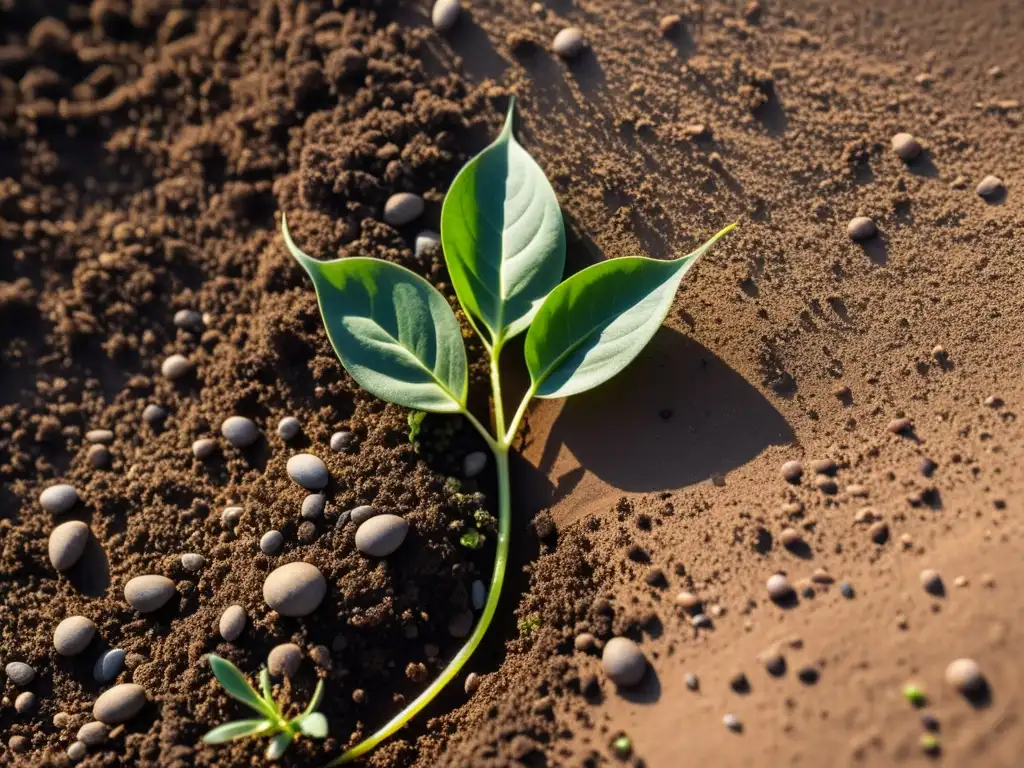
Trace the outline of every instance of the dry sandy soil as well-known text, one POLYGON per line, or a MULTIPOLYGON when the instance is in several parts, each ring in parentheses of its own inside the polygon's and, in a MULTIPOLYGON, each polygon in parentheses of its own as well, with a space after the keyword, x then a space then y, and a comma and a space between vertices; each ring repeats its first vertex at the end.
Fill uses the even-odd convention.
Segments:
POLYGON ((623 254, 681 255, 732 220, 741 226, 690 274, 665 327, 630 370, 597 392, 531 410, 515 469, 514 571, 490 638, 468 667, 482 678, 472 697, 457 683, 409 728, 369 757, 372 766, 615 765, 612 740, 628 733, 634 765, 1020 765, 1024 754, 1024 578, 1021 528, 1024 446, 1017 414, 1024 401, 1024 130, 1024 16, 1017 0, 792 0, 681 2, 472 0, 450 33, 435 33, 424 2, 0 0, 0 662, 25 661, 37 669, 35 709, 16 713, 17 687, 5 678, 0 712, 0 763, 59 766, 99 692, 91 664, 106 645, 129 653, 120 679, 145 685, 151 704, 86 758, 84 765, 223 766, 262 763, 260 743, 201 747, 201 733, 241 712, 213 682, 203 654, 217 651, 253 674, 278 642, 333 648, 327 664, 307 660, 280 694, 300 706, 324 676, 330 739, 296 744, 282 763, 317 766, 392 716, 458 648, 446 627, 469 603, 469 583, 488 578, 493 550, 461 548, 458 534, 480 504, 493 507, 493 478, 453 487, 462 457, 480 442, 458 421, 429 416, 417 451, 407 440, 406 412, 362 394, 331 354, 307 278, 286 254, 276 225, 284 211, 308 253, 383 257, 420 271, 454 300, 440 254, 414 255, 415 233, 437 226, 441 199, 459 167, 497 132, 511 93, 520 99, 519 137, 550 177, 566 214, 570 269, 623 254), (97 540, 83 562, 59 577, 45 554, 54 519, 39 507, 38 493, 58 480, 76 485, 82 500, 69 517, 88 521, 97 540), (277 563, 301 559, 317 564, 331 585, 327 601, 310 619, 283 618, 262 603, 262 580, 277 563), (365 502, 402 513, 414 529, 399 555, 372 565, 354 551, 351 526, 335 527, 342 512, 365 502), (599 657, 573 648, 579 633, 632 636, 652 664, 640 688, 619 693, 601 673, 599 657), (295 445, 323 456, 332 473, 326 517, 305 528, 297 511, 304 495, 283 472, 295 445), (138 616, 121 597, 125 581, 144 572, 174 578, 178 597, 155 614, 138 616), (95 620, 99 637, 81 657, 61 658, 52 647, 55 623, 78 612, 95 620), (990 685, 986 701, 969 703, 942 680, 947 663, 962 656, 978 661, 990 685), (425 217, 399 230, 382 223, 383 202, 397 190, 425 195, 425 217), (235 412, 256 420, 265 438, 245 452, 219 439, 219 423, 235 412), (589 49, 568 64, 549 53, 554 34, 571 23, 583 29, 589 49), (250 625, 236 644, 220 641, 216 620, 230 603, 246 605, 250 625), (178 351, 196 363, 194 376, 174 384, 160 377, 160 361, 178 351), (699 596, 714 625, 697 630, 675 602, 682 589, 699 596), (109 466, 91 466, 86 431, 114 430, 109 466), (773 604, 764 583, 780 571, 802 590, 794 605, 773 604), (900 131, 920 138, 923 155, 907 164, 889 146, 900 131), (922 711, 938 719, 940 755, 921 751, 922 711), (878 237, 852 243, 846 225, 857 214, 874 219, 878 237), (302 440, 286 446, 274 426, 289 413, 304 423, 302 440), (256 543, 270 527, 285 533, 283 554, 267 558, 256 543), (186 307, 208 315, 203 330, 176 329, 171 318, 186 307), (819 490, 811 463, 835 461, 835 493, 819 490), (344 426, 358 438, 350 453, 330 452, 329 435, 344 426), (917 712, 900 693, 909 680, 926 690, 929 706, 917 712), (191 442, 213 435, 220 445, 212 460, 194 460, 191 442), (220 510, 234 503, 246 509, 234 534, 222 530, 220 510), (989 173, 1003 179, 1005 191, 986 200, 974 188, 989 173), (918 576, 927 567, 942 575, 944 596, 926 593, 918 576), (762 655, 774 647, 786 657, 786 674, 769 676, 762 655), (878 544, 863 521, 866 506, 889 527, 878 544), (193 551, 209 560, 201 573, 185 572, 179 555, 193 551), (783 528, 796 528, 806 545, 791 550, 779 543, 783 528), (779 467, 803 461, 803 481, 786 483, 779 467), (168 412, 155 427, 141 413, 155 402, 168 412), (743 722, 739 734, 722 726, 728 712, 743 722), (901 435, 887 428, 898 417, 913 422, 901 435), (809 580, 821 568, 835 584, 809 580))

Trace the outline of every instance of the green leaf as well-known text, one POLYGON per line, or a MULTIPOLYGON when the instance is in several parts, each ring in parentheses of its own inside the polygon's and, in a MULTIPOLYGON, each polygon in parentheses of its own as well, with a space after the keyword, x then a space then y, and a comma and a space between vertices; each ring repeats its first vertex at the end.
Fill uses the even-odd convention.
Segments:
POLYGON ((596 387, 624 369, 643 349, 661 325, 669 310, 683 276, 714 243, 735 226, 731 224, 691 254, 672 261, 660 261, 639 257, 616 258, 591 266, 572 276, 553 291, 534 319, 525 342, 525 354, 535 396, 543 398, 565 397, 596 387))
POLYGON ((277 711, 277 706, 274 700, 270 674, 267 667, 262 667, 259 678, 263 701, 270 707, 277 711))
POLYGON ((337 355, 346 369, 361 387, 384 400, 418 410, 449 413, 464 411, 468 383, 466 354, 457 320, 444 297, 426 280, 403 267, 378 259, 354 257, 325 262, 316 261, 296 247, 283 217, 282 226, 285 242, 291 254, 306 270, 313 279, 327 333, 337 355))
POLYGON ((234 664, 227 660, 210 653, 207 658, 215 676, 229 695, 259 713, 273 718, 275 713, 271 710, 234 664))
POLYGON ((319 679, 312 698, 303 713, 303 716, 309 715, 318 709, 323 697, 324 689, 324 679, 319 679))
POLYGON ((282 731, 275 736, 271 741, 265 753, 267 760, 277 760, 283 755, 294 738, 294 734, 290 731, 282 731))
POLYGON ((326 718, 322 713, 316 712, 312 712, 297 719, 295 723, 300 729, 304 735, 319 739, 323 739, 327 737, 328 731, 328 723, 326 718))
POLYGON ((444 200, 441 221, 442 244, 452 282, 464 310, 486 328, 491 345, 525 331, 546 297, 561 280, 565 261, 565 236, 563 220, 554 191, 539 166, 513 136, 514 100, 509 109, 504 128, 498 139, 469 162, 458 174, 444 200))
POLYGON ((204 742, 212 745, 225 743, 237 739, 258 734, 272 728, 273 724, 265 719, 248 719, 227 723, 213 729, 202 737, 204 742))

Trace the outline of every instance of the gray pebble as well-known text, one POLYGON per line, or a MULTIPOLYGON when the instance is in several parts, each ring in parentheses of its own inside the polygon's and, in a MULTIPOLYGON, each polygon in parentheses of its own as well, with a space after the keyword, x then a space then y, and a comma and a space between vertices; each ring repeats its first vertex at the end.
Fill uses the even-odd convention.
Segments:
POLYGON ((71 510, 79 500, 79 496, 75 488, 68 484, 57 484, 45 489, 39 496, 40 503, 44 510, 55 515, 61 515, 71 510))
POLYGON ((76 735, 78 741, 90 746, 96 746, 103 743, 108 737, 110 730, 105 724, 97 721, 92 721, 82 726, 78 731, 76 735))
POLYGON ((582 52, 585 46, 585 41, 582 31, 577 27, 574 26, 563 29, 557 33, 552 44, 552 50, 558 55, 567 59, 576 57, 582 52))
POLYGON ((980 667, 974 660, 967 658, 961 658, 955 660, 948 665, 945 672, 945 681, 953 688, 962 694, 968 696, 974 695, 986 688, 987 684, 980 667))
POLYGON ((91 535, 88 525, 81 521, 69 521, 59 525, 51 532, 48 542, 48 553, 50 561, 54 568, 59 571, 66 571, 75 565, 83 554, 91 535))
POLYGON ((697 691, 699 688, 699 679, 695 674, 689 673, 684 678, 686 686, 689 690, 693 691, 697 691))
POLYGON ((372 517, 361 524, 358 528, 355 535, 355 543, 358 550, 363 554, 374 557, 385 557, 395 552, 403 543, 407 535, 409 528, 408 522, 402 518, 392 514, 383 514, 372 517))
POLYGON ((999 177, 992 175, 986 175, 976 187, 976 193, 983 198, 989 198, 998 196, 1004 191, 1005 187, 1003 182, 999 177))
POLYGON ((393 226, 404 226, 421 216, 424 210, 424 199, 415 193, 401 192, 393 195, 386 201, 383 216, 385 222, 393 226))
POLYGON ((314 455, 304 453, 292 456, 288 460, 286 468, 287 473, 291 480, 308 490, 315 491, 323 489, 329 482, 329 474, 327 468, 323 461, 314 455))
POLYGON ((855 597, 855 593, 854 589, 850 583, 846 582, 842 582, 840 585, 840 591, 843 597, 847 599, 852 599, 855 597))
POLYGON ((278 530, 270 530, 263 534, 259 543, 260 550, 266 555, 275 555, 281 548, 284 541, 283 535, 278 530))
POLYGON ((761 659, 765 666, 767 672, 774 677, 781 677, 785 672, 787 667, 785 658, 781 652, 777 649, 772 649, 763 655, 761 659))
POLYGON ((436 0, 432 9, 431 20, 434 28, 439 32, 445 32, 452 28, 458 19, 460 14, 461 8, 459 0, 436 0))
POLYGON ((191 361, 183 355, 179 354, 172 354, 164 360, 161 366, 161 374, 169 380, 173 381, 181 379, 188 375, 192 371, 193 365, 191 361))
POLYGON ((724 726, 731 731, 736 732, 740 732, 744 729, 740 720, 735 714, 729 713, 724 716, 722 721, 724 726))
POLYGON ((113 681, 120 673, 124 667, 126 655, 125 651, 121 649, 110 649, 101 654, 94 664, 93 673, 94 680, 99 683, 107 683, 113 681))
POLYGON ((471 601, 475 610, 479 611, 483 609, 486 603, 487 597, 487 589, 484 583, 480 580, 474 580, 471 585, 471 601))
POLYGON ((690 622, 691 626, 696 629, 706 629, 711 627, 713 623, 711 617, 703 613, 698 613, 691 617, 690 622))
POLYGON ((286 643, 275 646, 268 655, 268 670, 272 676, 293 678, 298 671, 302 660, 301 648, 292 643, 286 643))
POLYGON ((623 637, 614 637, 606 643, 602 656, 602 668, 606 676, 619 687, 629 688, 638 684, 643 678, 647 668, 647 661, 642 651, 633 641, 623 637))
POLYGON ((796 460, 791 460, 784 463, 781 468, 781 475, 787 482, 794 483, 798 483, 802 476, 804 470, 801 462, 796 460))
POLYGON ((418 260, 422 260, 426 256, 428 252, 437 247, 440 243, 440 235, 433 231, 429 230, 425 230, 417 234, 415 241, 415 255, 418 260))
POLYGON ((16 698, 14 704, 15 709, 18 714, 26 714, 35 709, 37 701, 36 695, 30 691, 23 691, 16 698))
POLYGON ((176 591, 174 582, 165 576, 150 574, 134 577, 126 583, 124 589, 124 597, 131 607, 140 613, 149 613, 157 610, 164 606, 174 595, 176 591))
POLYGON ((203 317, 199 312, 189 309, 183 309, 176 312, 173 318, 173 322, 175 326, 181 329, 197 333, 202 332, 204 325, 203 317))
POLYGON ((93 429, 86 433, 85 437, 88 442, 94 444, 103 444, 108 445, 113 443, 114 439, 114 434, 111 430, 105 429, 93 429))
POLYGON ((96 444, 89 447, 87 454, 87 459, 90 465, 98 470, 106 467, 110 464, 111 458, 111 454, 109 450, 105 445, 100 444, 96 444))
POLYGON ((15 661, 7 664, 5 668, 5 673, 8 679, 15 685, 19 687, 24 687, 28 685, 35 679, 36 673, 34 669, 29 665, 23 662, 15 661))
POLYGON ((298 437, 301 432, 301 424, 297 418, 293 416, 286 416, 281 419, 278 424, 277 429, 278 436, 286 442, 290 441, 298 437))
POLYGON ((309 494, 304 498, 301 508, 301 515, 304 519, 313 520, 320 518, 324 512, 326 504, 326 496, 322 494, 309 494))
POLYGON ((912 135, 908 133, 898 133, 891 138, 891 145, 893 150, 904 162, 910 162, 918 157, 922 151, 922 147, 919 141, 912 135))
POLYGON ((240 637, 245 628, 247 621, 247 615, 243 606, 236 604, 228 607, 221 615, 219 621, 219 632, 222 638, 228 642, 233 642, 240 637))
POLYGON ((349 512, 349 517, 352 522, 357 525, 360 525, 367 520, 377 515, 378 511, 371 505, 362 505, 355 508, 349 512))
POLYGON ((873 237, 877 234, 877 227, 869 217, 859 216, 851 220, 848 225, 847 230, 848 236, 855 241, 862 241, 867 240, 873 237))
POLYGON ((488 459, 486 453, 480 451, 476 451, 469 454, 464 457, 462 466, 464 478, 472 478, 480 474, 486 468, 488 459))
POLYGON ((197 553, 185 553, 181 555, 180 561, 184 570, 191 572, 196 572, 204 568, 207 563, 206 558, 197 553))
POLYGON ((226 528, 233 528, 240 520, 243 513, 243 507, 232 506, 224 509, 221 516, 222 525, 226 528))
POLYGON ((149 404, 144 409, 142 415, 142 420, 153 428, 165 420, 168 415, 166 409, 159 405, 155 404, 149 404))
POLYGON ((771 599, 775 601, 783 601, 789 599, 793 593, 793 589, 785 575, 781 574, 775 574, 766 581, 766 588, 771 599))
POLYGON ((198 460, 204 460, 212 456, 216 448, 216 441, 210 438, 202 438, 193 442, 192 447, 193 456, 198 460))
POLYGON ((449 620, 448 627, 449 634, 454 638, 460 639, 468 636, 472 630, 474 623, 474 617, 471 611, 465 611, 455 615, 449 620))
POLYGON ((936 596, 941 596, 945 591, 943 581, 940 575, 936 570, 930 569, 926 569, 921 571, 919 576, 921 584, 925 591, 936 596))
POLYGON ((100 695, 95 702, 93 708, 93 717, 97 720, 108 725, 116 725, 130 720, 142 710, 147 701, 147 695, 142 686, 132 683, 125 683, 113 687, 100 695))
POLYGON ((221 426, 221 434, 236 447, 243 448, 250 446, 258 440, 260 436, 259 427, 250 419, 236 415, 225 419, 221 426))
POLYGON ((354 439, 354 434, 348 431, 338 431, 333 434, 330 439, 330 446, 333 451, 338 452, 343 452, 352 446, 354 439))
POLYGON ((285 616, 298 617, 309 615, 319 606, 327 592, 327 585, 323 575, 317 567, 304 562, 294 562, 277 568, 266 579, 263 588, 264 599, 270 607, 285 616))
POLYGON ((82 741, 76 741, 69 746, 66 751, 66 754, 69 760, 73 762, 80 762, 87 756, 87 747, 82 741))
POLYGON ((94 622, 83 616, 71 616, 60 622, 53 633, 53 643, 56 650, 61 656, 74 656, 82 652, 92 640, 96 632, 96 626, 94 622))

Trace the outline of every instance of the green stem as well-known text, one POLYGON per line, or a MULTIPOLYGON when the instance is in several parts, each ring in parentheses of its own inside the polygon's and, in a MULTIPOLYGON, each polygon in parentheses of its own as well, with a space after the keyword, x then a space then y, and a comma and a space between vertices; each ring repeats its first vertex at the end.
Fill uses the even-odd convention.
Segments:
POLYGON ((504 438, 505 431, 505 424, 503 398, 501 388, 499 361, 504 342, 504 340, 500 335, 495 341, 491 352, 490 365, 490 370, 493 400, 493 405, 495 424, 495 433, 500 441, 504 438))

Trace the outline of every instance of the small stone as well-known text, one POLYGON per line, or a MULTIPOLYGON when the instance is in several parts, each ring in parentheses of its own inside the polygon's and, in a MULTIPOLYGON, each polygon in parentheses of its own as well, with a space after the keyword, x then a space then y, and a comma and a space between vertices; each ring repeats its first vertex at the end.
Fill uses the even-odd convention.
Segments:
POLYGON ((927 457, 921 459, 919 466, 919 470, 922 475, 926 477, 931 477, 934 473, 938 466, 937 462, 927 457))
POLYGON ((695 691, 699 690, 699 679, 695 674, 689 673, 686 674, 684 679, 686 687, 691 691, 695 691))
POLYGON ((751 688, 749 680, 744 672, 738 672, 730 678, 729 683, 730 688, 736 693, 745 694, 750 692, 751 688))
POLYGON ((722 722, 724 726, 732 732, 741 732, 743 729, 742 721, 734 714, 730 713, 723 716, 722 722))
POLYGON ((784 675, 787 667, 785 658, 781 652, 777 649, 773 649, 763 654, 761 659, 768 674, 774 677, 780 677, 784 675))
POLYGON ((859 216, 852 219, 849 223, 847 229, 848 236, 854 241, 864 241, 873 238, 877 233, 877 227, 869 217, 859 216))
POLYGON ((309 655, 315 666, 322 669, 331 669, 332 663, 330 652, 327 646, 321 644, 313 647, 310 651, 309 655))
POLYGON ((871 525, 868 531, 869 536, 874 543, 881 545, 885 543, 889 537, 889 529, 887 523, 880 521, 871 525))
POLYGON ((790 549, 795 549, 805 545, 803 538, 799 531, 793 528, 784 528, 780 534, 780 541, 785 548, 790 549))
POLYGON ((713 623, 711 617, 703 613, 697 613, 691 617, 690 622, 691 626, 695 629, 706 629, 711 627, 713 623))
POLYGON ((928 731, 937 732, 940 730, 940 722, 937 717, 929 713, 922 713, 920 717, 920 721, 923 728, 928 731))
POLYGON ((83 616, 71 616, 60 622, 54 631, 53 640, 54 647, 59 654, 66 657, 78 655, 87 647, 94 637, 97 628, 93 621, 83 616))
POLYGON ((575 58, 582 52, 585 46, 585 41, 582 31, 577 27, 573 26, 565 28, 558 32, 553 41, 552 45, 552 49, 557 55, 567 59, 575 58))
POLYGON ((302 429, 299 420, 293 416, 285 416, 279 422, 277 428, 277 433, 280 438, 286 442, 288 442, 298 437, 302 429))
POLYGON ((193 369, 193 365, 191 361, 183 355, 179 354, 173 354, 164 360, 161 366, 161 374, 170 381, 174 381, 182 379, 188 375, 193 369))
POLYGON ((221 426, 221 433, 231 444, 239 448, 246 448, 255 443, 260 438, 260 431, 256 424, 250 419, 236 415, 225 419, 221 426))
POLYGON ((377 515, 378 511, 371 505, 362 505, 355 508, 349 512, 349 518, 355 525, 360 525, 367 520, 377 515))
POLYGON ((574 647, 577 651, 586 653, 597 649, 597 639, 592 633, 584 632, 577 635, 574 639, 574 647))
POLYGON ((417 234, 415 241, 415 255, 418 260, 423 260, 428 252, 438 247, 440 243, 440 234, 429 230, 424 230, 417 234))
POLYGON ((922 151, 922 147, 919 141, 912 135, 908 133, 898 133, 891 138, 891 145, 893 150, 901 160, 909 163, 918 157, 922 151))
POLYGON ((810 462, 810 467, 812 471, 818 474, 833 475, 837 472, 837 464, 834 460, 826 458, 827 459, 817 459, 810 462))
POLYGON ((142 710, 148 699, 145 691, 140 685, 132 683, 125 683, 116 686, 106 691, 99 696, 93 706, 93 717, 97 720, 108 725, 116 725, 130 720, 142 710))
POLYGON ((233 642, 239 638, 244 630, 247 622, 247 615, 243 606, 235 604, 225 609, 221 615, 219 620, 218 629, 221 636, 226 642, 233 642))
POLYGON ((890 421, 887 426, 888 431, 893 434, 906 434, 912 430, 913 424, 911 420, 907 418, 897 418, 890 421))
POLYGON ((953 688, 965 696, 977 695, 987 687, 987 683, 979 665, 974 660, 967 658, 961 658, 955 660, 948 665, 945 672, 945 680, 953 688))
POLYGON ((178 328, 196 333, 201 333, 204 328, 204 323, 202 315, 197 311, 189 309, 177 310, 173 318, 173 324, 178 328))
POLYGON ((151 427, 155 427, 164 421, 168 415, 166 409, 157 404, 149 404, 144 409, 142 415, 143 421, 151 427))
POLYGON ((1004 401, 999 396, 995 395, 990 395, 984 399, 983 404, 987 407, 996 409, 1000 408, 1004 405, 1004 401))
POLYGON ((45 489, 39 496, 40 503, 44 510, 54 515, 61 515, 71 510, 79 500, 79 496, 75 488, 68 484, 58 484, 45 489))
POLYGON ((435 30, 439 32, 445 32, 452 28, 458 20, 461 11, 460 0, 436 0, 432 9, 431 18, 432 24, 435 30))
POLYGON ((91 536, 91 532, 87 524, 80 521, 69 521, 59 525, 51 532, 48 543, 48 553, 50 561, 54 568, 59 571, 66 571, 75 565, 83 554, 91 536))
POLYGON ((449 620, 448 627, 449 634, 454 638, 459 639, 463 638, 469 635, 473 627, 475 619, 471 611, 465 611, 456 614, 449 620))
POLYGON ((834 583, 834 578, 824 570, 819 568, 812 573, 812 582, 823 585, 828 585, 834 583))
POLYGON ((781 468, 781 474, 784 480, 793 484, 799 483, 803 474, 803 466, 801 462, 796 460, 791 460, 784 463, 781 468))
POLYGON ((235 506, 224 508, 221 517, 222 525, 226 528, 233 528, 241 519, 243 512, 243 508, 235 506))
POLYGON ((865 507, 857 511, 854 517, 854 522, 858 524, 868 524, 881 519, 875 509, 871 507, 865 507))
POLYGON ((148 613, 158 610, 168 603, 175 594, 176 590, 174 582, 170 579, 161 575, 150 574, 134 577, 126 583, 124 589, 124 597, 131 607, 140 613, 148 613))
POLYGON ((110 649, 101 654, 95 663, 93 669, 93 676, 95 681, 102 684, 113 681, 120 673, 124 667, 126 656, 125 650, 120 649, 110 649))
POLYGON ((14 703, 15 711, 19 714, 26 714, 35 709, 37 701, 36 695, 32 692, 28 691, 24 691, 17 696, 14 703))
POLYGON ((330 439, 330 446, 333 451, 338 452, 344 452, 354 443, 354 434, 348 431, 338 431, 333 434, 330 439))
POLYGON ((791 598, 793 594, 793 589, 785 575, 776 573, 766 581, 766 588, 770 597, 773 601, 780 602, 785 601, 791 598))
POLYGON ((301 517, 307 520, 314 520, 319 518, 323 515, 326 505, 326 496, 322 494, 309 494, 304 499, 301 506, 301 517))
POLYGON ((847 493, 854 497, 861 498, 867 497, 869 493, 868 489, 864 486, 860 484, 851 484, 846 487, 847 493))
POLYGON ((387 224, 398 227, 403 226, 410 223, 422 215, 425 207, 423 198, 417 194, 406 192, 401 192, 393 195, 386 201, 383 214, 383 219, 387 224))
POLYGON ((260 550, 266 555, 270 556, 276 554, 282 547, 284 540, 283 534, 276 530, 270 530, 263 534, 259 543, 260 550))
POLYGON ((814 484, 817 489, 823 493, 830 495, 835 495, 838 491, 838 485, 835 479, 829 475, 819 474, 815 476, 814 484))
POLYGON ((66 754, 69 760, 73 762, 79 762, 86 758, 87 752, 87 747, 82 741, 76 741, 69 746, 66 751, 66 754))
POLYGON ((6 677, 15 685, 19 687, 24 687, 28 685, 35 679, 36 673, 34 669, 29 665, 23 662, 14 661, 7 664, 5 668, 6 677))
POLYGON ((464 690, 467 695, 471 695, 479 688, 480 680, 478 673, 470 673, 467 677, 464 684, 464 690))
POLYGON ((627 688, 637 685, 643 678, 647 670, 648 662, 640 648, 630 639, 623 637, 614 637, 607 642, 602 653, 602 668, 606 676, 619 687, 627 688))
POLYGON ((78 741, 90 746, 97 746, 107 740, 110 730, 105 724, 97 721, 92 721, 82 726, 78 731, 76 735, 78 741))
POLYGON ((958 575, 954 580, 954 586, 958 588, 964 588, 968 586, 969 582, 968 578, 962 575, 958 575))
POLYGON ((316 536, 316 525, 310 521, 305 521, 300 524, 296 532, 296 537, 300 543, 308 544, 314 540, 316 536))
POLYGON ((268 667, 270 674, 276 677, 294 677, 301 665, 302 658, 301 649, 293 643, 286 643, 275 646, 268 655, 268 667))
POLYGON ((474 580, 471 585, 470 592, 472 605, 475 610, 480 611, 484 608, 487 598, 487 589, 482 580, 474 580))
POLYGON ((995 578, 991 573, 985 573, 980 576, 980 581, 983 587, 988 588, 994 588, 996 583, 995 578))
POLYGON ((263 593, 266 603, 273 609, 285 616, 298 617, 309 615, 319 606, 327 592, 326 580, 318 568, 305 562, 293 562, 278 568, 271 573, 264 582, 263 593))
POLYGON ((352 694, 352 698, 354 703, 361 705, 365 704, 368 700, 368 695, 365 690, 361 689, 355 689, 352 694))
POLYGON ((314 455, 302 453, 290 457, 287 463, 286 470, 291 480, 307 490, 316 491, 323 489, 328 483, 329 475, 327 468, 323 461, 314 455))
POLYGON ((805 685, 813 685, 819 680, 820 674, 817 668, 810 666, 805 666, 798 671, 797 674, 798 679, 805 685))
POLYGON ((397 515, 389 514, 382 514, 370 518, 358 526, 355 536, 355 543, 358 550, 363 554, 374 557, 385 557, 395 552, 403 543, 408 533, 409 525, 407 521, 397 515))
POLYGON ((111 430, 105 429, 94 429, 87 432, 85 436, 87 442, 94 444, 101 444, 108 445, 113 443, 114 439, 114 434, 111 430))
POLYGON ((89 447, 87 454, 87 459, 90 465, 98 470, 106 467, 111 463, 111 454, 109 450, 105 445, 100 444, 96 444, 89 447))
POLYGON ((693 613, 699 610, 701 606, 701 600, 694 594, 688 591, 683 591, 676 595, 675 600, 676 605, 689 613, 693 613))
POLYGON ((180 561, 184 570, 191 572, 197 572, 204 568, 207 563, 206 559, 201 554, 195 553, 185 553, 181 555, 180 561))
POLYGON ((945 589, 942 578, 936 570, 930 569, 926 569, 921 571, 919 576, 920 582, 925 591, 936 596, 941 596, 945 594, 945 589))
POLYGON ((986 199, 996 197, 1001 194, 1005 189, 1004 183, 999 177, 992 175, 986 175, 976 187, 976 194, 986 199))
POLYGON ((855 592, 853 587, 850 583, 846 582, 842 582, 840 585, 840 591, 843 597, 847 599, 853 599, 855 596, 855 592))
POLYGON ((480 474, 486 467, 488 459, 486 453, 479 451, 468 453, 464 458, 462 464, 463 476, 467 478, 473 478, 480 474))
POLYGON ((193 442, 192 447, 193 454, 196 459, 202 461, 212 456, 216 448, 216 444, 215 440, 208 438, 202 438, 193 442))
POLYGON ((13 753, 20 754, 27 752, 30 747, 30 743, 29 739, 21 735, 15 735, 10 738, 8 742, 8 747, 13 753))
POLYGON ((663 36, 670 37, 674 35, 679 31, 682 22, 680 15, 676 14, 669 14, 661 18, 658 25, 660 31, 663 36))
POLYGON ((67 712, 60 711, 55 713, 52 719, 53 726, 58 729, 62 729, 68 725, 71 720, 71 717, 67 712))

